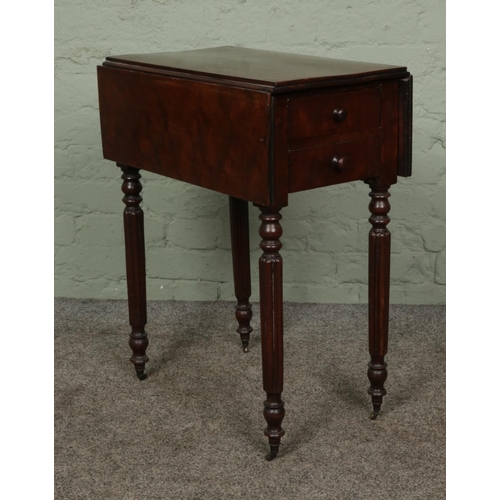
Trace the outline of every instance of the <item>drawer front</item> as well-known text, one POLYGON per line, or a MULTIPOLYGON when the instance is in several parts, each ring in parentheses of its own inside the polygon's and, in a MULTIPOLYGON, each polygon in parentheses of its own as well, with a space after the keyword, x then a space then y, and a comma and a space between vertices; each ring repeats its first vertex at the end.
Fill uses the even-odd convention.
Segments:
POLYGON ((380 171, 381 142, 379 133, 378 135, 356 140, 333 143, 319 147, 299 150, 289 152, 290 165, 289 176, 289 192, 294 192, 341 183, 365 179, 378 176, 380 171))
POLYGON ((369 88, 351 91, 345 91, 294 98, 290 99, 289 108, 289 139, 292 140, 317 137, 327 135, 354 131, 379 127, 381 122, 381 91, 380 87, 369 88))

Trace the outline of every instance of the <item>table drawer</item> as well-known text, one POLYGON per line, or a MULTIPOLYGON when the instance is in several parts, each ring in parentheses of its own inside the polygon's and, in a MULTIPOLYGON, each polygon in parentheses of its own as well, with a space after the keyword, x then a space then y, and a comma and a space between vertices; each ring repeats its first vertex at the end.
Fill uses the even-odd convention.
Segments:
POLYGON ((351 91, 340 91, 290 99, 289 108, 289 139, 293 140, 354 131, 379 127, 381 122, 381 91, 379 86, 351 91))
POLYGON ((379 175, 381 150, 380 134, 357 140, 337 142, 318 147, 298 150, 289 152, 290 165, 289 170, 289 192, 295 192, 330 185, 375 177, 379 175))

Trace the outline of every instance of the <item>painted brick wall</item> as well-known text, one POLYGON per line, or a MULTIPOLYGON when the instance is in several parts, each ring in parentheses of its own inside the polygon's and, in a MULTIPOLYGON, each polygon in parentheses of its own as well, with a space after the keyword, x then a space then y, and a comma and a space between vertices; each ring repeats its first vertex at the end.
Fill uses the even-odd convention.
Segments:
MULTIPOLYGON (((414 75, 414 176, 392 187, 391 206, 393 244, 391 297, 394 303, 443 303, 445 292, 445 0, 252 0, 56 0, 55 79, 56 100, 55 147, 56 295, 68 297, 126 298, 120 170, 101 157, 95 68, 105 56, 113 54, 186 50, 221 45, 234 45, 319 56, 406 65, 414 75)), ((223 195, 144 172, 143 176, 147 250, 148 299, 233 300, 227 197, 223 195)), ((362 303, 367 300, 368 187, 360 182, 291 195, 289 206, 283 210, 283 252, 285 275, 285 301, 362 303)), ((259 249, 257 209, 250 208, 254 288, 253 300, 258 297, 257 268, 259 249)))

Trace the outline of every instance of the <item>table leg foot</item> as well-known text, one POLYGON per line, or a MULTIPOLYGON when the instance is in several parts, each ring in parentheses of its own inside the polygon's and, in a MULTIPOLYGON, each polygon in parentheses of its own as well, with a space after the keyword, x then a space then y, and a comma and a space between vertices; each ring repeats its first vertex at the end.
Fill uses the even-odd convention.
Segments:
POLYGON ((270 437, 269 440, 269 452, 266 456, 266 460, 269 462, 277 457, 280 447, 280 443, 281 437, 285 432, 284 430, 283 433, 278 437, 270 437))
POLYGON ((147 379, 147 374, 145 374, 145 364, 150 360, 146 353, 149 342, 147 335, 143 326, 139 328, 133 328, 130 336, 129 345, 133 352, 130 360, 134 365, 137 377, 141 380, 147 379))
POLYGON ((249 338, 251 333, 253 329, 250 325, 250 321, 253 315, 252 308, 251 304, 248 302, 248 298, 242 300, 240 295, 236 306, 235 315, 239 325, 236 331, 239 333, 242 346, 243 350, 245 353, 249 351, 249 338))
POLYGON ((264 411, 264 416, 268 425, 264 432, 264 434, 268 437, 270 449, 270 452, 266 458, 269 461, 275 458, 279 450, 281 438, 285 433, 281 426, 285 413, 284 404, 279 395, 273 395, 269 394, 267 399, 264 403, 265 408, 264 411))
POLYGON ((272 461, 275 457, 276 459, 279 449, 279 445, 270 445, 270 453, 266 456, 266 460, 268 461, 272 461))
POLYGON ((373 361, 368 364, 368 376, 370 383, 370 387, 368 390, 372 400, 373 412, 370 418, 374 421, 380 412, 383 399, 387 392, 385 389, 384 384, 387 378, 387 365, 383 360, 383 358, 373 357, 373 361))

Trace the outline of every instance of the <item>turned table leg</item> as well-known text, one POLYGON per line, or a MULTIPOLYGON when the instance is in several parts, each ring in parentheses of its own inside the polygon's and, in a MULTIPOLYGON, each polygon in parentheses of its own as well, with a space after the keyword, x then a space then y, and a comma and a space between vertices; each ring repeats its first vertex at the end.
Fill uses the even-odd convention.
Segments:
POLYGON ((267 396, 264 406, 264 414, 267 424, 265 434, 268 438, 270 446, 270 452, 267 457, 267 461, 275 458, 278 452, 281 438, 285 433, 281 426, 285 413, 284 406, 281 396, 283 385, 283 314, 282 273, 282 259, 279 251, 282 246, 279 238, 282 234, 282 229, 279 222, 281 218, 280 208, 259 207, 261 211, 260 219, 261 223, 259 233, 262 238, 260 246, 263 252, 259 262, 261 333, 263 372, 263 387, 267 396))
POLYGON ((137 375, 140 380, 147 378, 145 372, 145 365, 149 360, 146 352, 148 341, 145 325, 147 321, 146 302, 146 277, 144 231, 144 221, 143 212, 140 206, 142 199, 140 195, 142 188, 140 181, 139 169, 124 165, 118 164, 124 174, 120 177, 123 179, 122 190, 124 194, 123 201, 126 206, 124 210, 124 228, 125 240, 129 319, 132 328, 129 343, 133 353, 130 360, 134 365, 137 375))
POLYGON ((250 334, 253 330, 250 323, 253 314, 251 305, 249 301, 251 294, 250 248, 249 245, 249 227, 248 202, 234 197, 229 196, 230 219, 231 239, 235 296, 237 300, 235 315, 239 325, 237 331, 240 335, 241 340, 244 352, 248 352, 249 338, 250 334))
POLYGON ((369 219, 372 227, 369 233, 369 351, 371 359, 368 365, 368 377, 371 385, 368 391, 372 398, 373 412, 370 419, 376 419, 380 411, 383 398, 386 394, 384 383, 387 377, 387 365, 383 357, 387 354, 389 311, 390 265, 390 248, 391 236, 386 226, 390 221, 388 214, 390 207, 388 199, 390 195, 388 186, 379 186, 376 180, 370 183, 371 188, 369 209, 372 215, 369 219))

